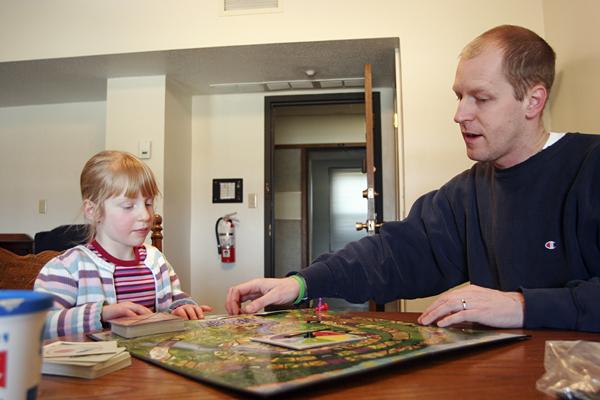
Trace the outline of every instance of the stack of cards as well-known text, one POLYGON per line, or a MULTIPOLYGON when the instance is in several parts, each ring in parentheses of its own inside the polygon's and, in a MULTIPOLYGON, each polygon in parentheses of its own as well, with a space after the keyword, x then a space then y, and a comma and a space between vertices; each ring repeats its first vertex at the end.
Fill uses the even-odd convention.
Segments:
POLYGON ((180 331, 185 329, 184 323, 185 319, 172 314, 164 312, 158 312, 158 313, 138 315, 133 317, 126 317, 110 320, 111 326, 111 331, 116 334, 128 338, 156 334, 175 331, 180 331))
POLYGON ((43 351, 43 359, 42 374, 73 376, 89 379, 93 379, 128 366, 131 364, 131 357, 124 347, 117 347, 117 341, 95 342, 71 342, 57 341, 44 346, 43 351))

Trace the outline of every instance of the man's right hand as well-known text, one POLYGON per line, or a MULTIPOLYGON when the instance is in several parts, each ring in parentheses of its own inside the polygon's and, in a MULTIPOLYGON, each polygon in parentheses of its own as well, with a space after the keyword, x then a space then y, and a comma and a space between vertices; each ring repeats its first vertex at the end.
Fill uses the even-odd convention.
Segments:
POLYGON ((148 314, 152 313, 152 311, 146 307, 129 301, 118 303, 103 306, 102 311, 101 320, 104 322, 114 319, 124 317, 132 317, 137 315, 148 314))
POLYGON ((298 296, 300 290, 300 286, 296 279, 289 277, 284 279, 265 278, 254 279, 230 288, 228 292, 225 306, 229 314, 236 315, 242 313, 254 313, 268 305, 273 304, 292 304, 298 296), (241 304, 251 299, 250 303, 241 304))

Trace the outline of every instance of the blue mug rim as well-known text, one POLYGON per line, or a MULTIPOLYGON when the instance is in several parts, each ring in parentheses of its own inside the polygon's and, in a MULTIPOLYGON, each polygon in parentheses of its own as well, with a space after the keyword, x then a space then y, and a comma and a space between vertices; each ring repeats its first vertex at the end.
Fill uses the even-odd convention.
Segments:
POLYGON ((53 303, 53 297, 49 294, 28 290, 0 290, 0 317, 7 316, 12 316, 33 313, 50 309, 53 303), (20 303, 9 300, 18 300, 23 299, 20 303))

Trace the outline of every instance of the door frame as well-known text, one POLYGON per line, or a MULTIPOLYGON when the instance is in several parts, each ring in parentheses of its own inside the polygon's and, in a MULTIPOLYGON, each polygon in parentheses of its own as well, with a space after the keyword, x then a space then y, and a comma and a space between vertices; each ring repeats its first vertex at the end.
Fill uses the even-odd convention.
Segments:
MULTIPOLYGON (((265 96, 265 128, 264 141, 265 145, 264 156, 264 223, 264 277, 274 277, 274 262, 275 258, 274 249, 275 224, 274 211, 273 180, 274 135, 273 110, 278 107, 297 106, 331 105, 336 104, 360 104, 365 102, 364 92, 346 92, 340 93, 297 95, 265 96)), ((373 91, 372 99, 373 103, 373 130, 374 152, 374 163, 377 172, 375 176, 375 186, 379 194, 376 198, 375 205, 377 216, 377 222, 383 222, 383 201, 382 172, 381 127, 380 92, 373 91)))

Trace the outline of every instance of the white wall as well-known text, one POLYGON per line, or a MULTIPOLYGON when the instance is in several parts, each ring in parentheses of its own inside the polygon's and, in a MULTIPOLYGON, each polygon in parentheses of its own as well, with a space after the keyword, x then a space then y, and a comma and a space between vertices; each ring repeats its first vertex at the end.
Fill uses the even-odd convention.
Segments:
MULTIPOLYGON (((99 2, 75 0, 3 0, 0 4, 0 61, 10 61, 161 50, 269 43, 275 43, 398 36, 397 32, 414 32, 415 36, 428 31, 427 36, 434 35, 431 22, 443 17, 454 30, 460 25, 453 18, 468 21, 478 9, 493 15, 492 8, 508 9, 525 14, 534 11, 539 1, 528 0, 533 6, 514 0, 510 0, 506 6, 497 0, 494 5, 474 7, 474 0, 451 1, 428 0, 417 2, 410 0, 372 0, 367 4, 362 0, 281 0, 283 13, 224 16, 219 9, 224 0, 179 0, 175 3, 158 0, 106 0, 99 2)), ((479 17, 480 23, 485 24, 486 18, 479 17)))
POLYGON ((192 294, 203 303, 207 303, 223 313, 226 288, 243 281, 263 275, 263 242, 264 199, 262 190, 264 179, 264 94, 248 94, 244 95, 193 96, 192 115, 192 233, 191 237, 192 259, 192 294), (239 224, 236 228, 236 264, 220 264, 218 257, 214 226, 218 217, 236 211, 239 224), (244 187, 244 203, 212 203, 212 178, 242 178, 244 187), (247 197, 248 193, 256 193, 258 198, 258 208, 248 208, 247 197))
POLYGON ((0 197, 0 232, 27 233, 33 237, 36 232, 50 229, 63 224, 81 223, 83 219, 80 212, 81 200, 79 185, 79 177, 84 164, 92 155, 104 148, 105 102, 100 102, 0 108, 0 185, 2 193, 0 197), (47 214, 38 214, 38 202, 41 198, 47 200, 47 214))
MULTIPOLYGON (((166 89, 166 76, 145 76, 143 77, 113 78, 107 80, 106 123, 106 149, 127 151, 137 156, 141 140, 151 140, 151 158, 144 160, 152 170, 155 175, 160 190, 164 195, 165 113, 166 89)), ((161 211, 161 206, 159 201, 157 211, 161 211)))
POLYGON ((191 151, 191 108, 192 100, 190 96, 182 92, 173 82, 167 81, 167 87, 165 109, 165 149, 164 162, 165 190, 163 221, 165 239, 163 245, 163 252, 174 268, 180 279, 184 291, 189 293, 191 289, 191 261, 190 257, 191 213, 191 176, 192 170, 191 151))

